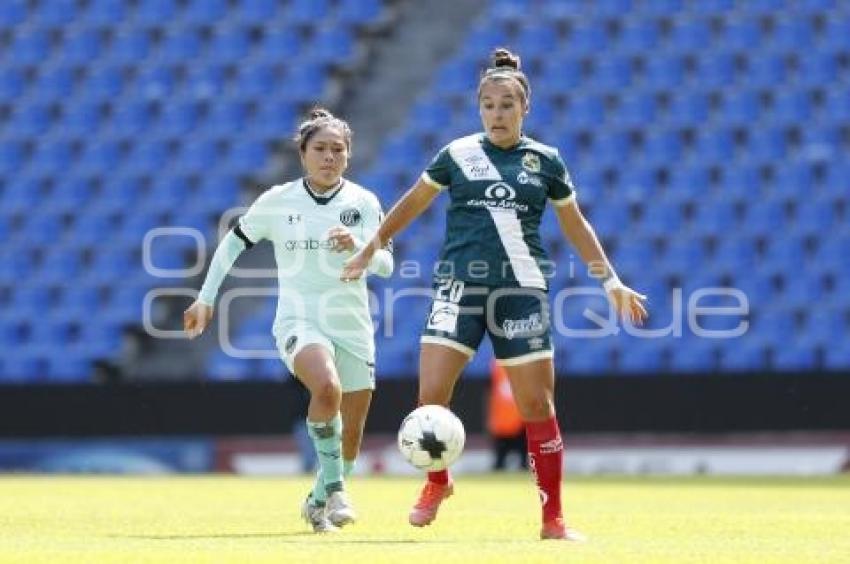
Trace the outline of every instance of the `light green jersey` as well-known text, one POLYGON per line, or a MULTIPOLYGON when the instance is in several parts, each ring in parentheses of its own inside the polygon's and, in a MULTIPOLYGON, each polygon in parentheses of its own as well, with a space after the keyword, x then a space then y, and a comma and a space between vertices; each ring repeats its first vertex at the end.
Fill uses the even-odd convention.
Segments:
MULTIPOLYGON (((273 246, 278 275, 279 295, 273 333, 276 339, 282 339, 282 328, 291 326, 294 321, 303 320, 322 331, 327 337, 356 356, 370 361, 374 359, 373 323, 371 319, 365 276, 356 281, 342 282, 340 276, 344 263, 353 253, 333 251, 327 233, 334 227, 345 226, 351 231, 359 247, 375 235, 382 217, 381 207, 375 195, 357 184, 344 180, 340 188, 327 197, 316 194, 300 179, 273 187, 262 194, 239 220, 237 233, 248 246, 263 240, 269 240, 273 246)), ((388 277, 392 269, 392 259, 387 249, 382 249, 372 262, 370 271, 388 277)), ((213 298, 219 286, 210 283, 209 276, 201 293, 207 303, 211 289, 213 298)))

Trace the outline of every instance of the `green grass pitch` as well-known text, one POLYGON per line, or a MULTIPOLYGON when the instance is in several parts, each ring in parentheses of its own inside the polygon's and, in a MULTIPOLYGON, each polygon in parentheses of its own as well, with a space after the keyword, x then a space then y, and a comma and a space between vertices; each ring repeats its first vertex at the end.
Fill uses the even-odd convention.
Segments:
POLYGON ((568 520, 591 538, 585 545, 539 540, 536 493, 527 474, 477 477, 460 476, 454 497, 447 501, 437 521, 426 529, 415 529, 406 524, 406 513, 417 492, 419 480, 395 478, 353 478, 348 487, 361 519, 336 535, 314 536, 299 519, 299 504, 308 487, 309 478, 181 477, 92 477, 8 476, 0 478, 0 562, 306 562, 379 562, 440 564, 447 562, 593 562, 622 564, 636 562, 850 562, 850 477, 782 479, 766 478, 568 478, 564 490, 568 520))

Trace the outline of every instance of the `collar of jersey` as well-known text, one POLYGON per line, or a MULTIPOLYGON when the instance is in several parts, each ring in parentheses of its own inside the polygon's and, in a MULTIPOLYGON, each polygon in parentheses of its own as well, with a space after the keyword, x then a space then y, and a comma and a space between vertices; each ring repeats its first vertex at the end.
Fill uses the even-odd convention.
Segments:
POLYGON ((503 148, 496 145, 491 142, 488 137, 486 133, 482 133, 482 142, 486 147, 497 151, 508 152, 514 151, 523 147, 527 140, 526 136, 522 133, 517 143, 509 148, 503 148))
POLYGON ((307 194, 319 205, 327 205, 342 189, 345 184, 345 180, 341 178, 337 187, 331 190, 329 195, 318 194, 312 189, 306 178, 302 178, 302 184, 307 194))

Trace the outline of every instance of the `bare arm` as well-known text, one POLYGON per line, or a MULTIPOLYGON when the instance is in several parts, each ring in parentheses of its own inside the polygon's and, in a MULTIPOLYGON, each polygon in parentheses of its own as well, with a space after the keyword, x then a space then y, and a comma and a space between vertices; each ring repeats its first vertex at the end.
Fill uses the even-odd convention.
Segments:
POLYGON ((347 261, 340 278, 345 281, 358 279, 367 267, 376 251, 380 249, 394 236, 405 228, 428 208, 440 191, 429 183, 420 178, 396 203, 390 210, 382 222, 375 236, 360 251, 347 261))
POLYGON ((626 286, 621 282, 609 260, 593 228, 580 210, 577 203, 574 199, 565 205, 555 207, 557 216, 562 232, 574 247, 583 261, 588 267, 589 274, 593 277, 601 279, 609 300, 619 315, 624 318, 628 317, 633 324, 641 325, 648 315, 644 303, 647 297, 638 293, 626 286))
POLYGON ((555 207, 557 218, 562 232, 576 250, 583 261, 588 267, 590 276, 604 280, 617 276, 593 228, 579 208, 577 202, 573 199, 569 204, 555 207))

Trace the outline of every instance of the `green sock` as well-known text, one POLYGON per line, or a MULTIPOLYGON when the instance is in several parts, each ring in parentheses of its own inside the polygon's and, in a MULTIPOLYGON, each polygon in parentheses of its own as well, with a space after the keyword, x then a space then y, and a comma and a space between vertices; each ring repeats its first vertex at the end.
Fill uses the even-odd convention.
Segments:
MULTIPOLYGON (((326 497, 324 483, 322 476, 321 469, 317 473, 312 492, 312 499, 318 503, 323 503, 326 501, 326 497)), ((356 465, 356 459, 352 460, 343 459, 343 478, 347 479, 353 471, 356 465)))
POLYGON ((319 470, 313 492, 313 498, 317 503, 322 504, 326 501, 328 492, 343 490, 343 466, 341 454, 341 419, 338 413, 333 419, 326 423, 307 421, 307 429, 316 449, 319 465, 319 470))
POLYGON ((348 478, 353 471, 355 467, 356 463, 356 459, 350 460, 344 459, 343 464, 343 477, 348 478))

